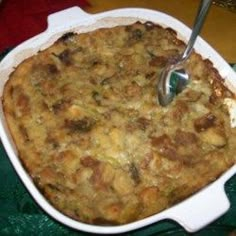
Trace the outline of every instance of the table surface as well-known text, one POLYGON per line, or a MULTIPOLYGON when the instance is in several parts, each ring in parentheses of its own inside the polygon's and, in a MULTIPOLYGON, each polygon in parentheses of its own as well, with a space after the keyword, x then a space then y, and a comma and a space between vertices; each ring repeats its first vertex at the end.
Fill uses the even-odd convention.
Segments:
MULTIPOLYGON (((236 13, 215 5, 212 5, 201 33, 201 36, 217 51, 221 54, 226 61, 231 63, 236 62, 236 41, 235 43, 236 35, 236 13)), ((198 8, 199 0, 164 0, 166 1, 160 0, 88 0, 91 6, 85 9, 91 13, 95 13, 118 8, 129 7, 139 7, 152 9, 164 12, 176 18, 186 24, 187 26, 192 27, 196 13, 198 8)))

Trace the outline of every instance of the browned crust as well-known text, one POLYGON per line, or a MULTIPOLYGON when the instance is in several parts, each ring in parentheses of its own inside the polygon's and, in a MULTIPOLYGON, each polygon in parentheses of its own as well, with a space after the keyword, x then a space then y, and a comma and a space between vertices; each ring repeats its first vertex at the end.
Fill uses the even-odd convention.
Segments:
POLYGON ((225 98, 232 98, 233 94, 225 87, 222 78, 209 60, 203 60, 201 56, 194 52, 186 63, 185 67, 191 77, 191 83, 173 102, 169 107, 164 109, 156 104, 156 95, 155 88, 159 74, 168 61, 176 59, 184 49, 184 43, 176 37, 177 33, 172 28, 165 29, 150 22, 143 24, 139 22, 129 26, 121 26, 110 29, 102 29, 79 35, 72 33, 62 36, 53 46, 22 62, 11 75, 5 86, 2 100, 5 115, 10 132, 19 152, 19 157, 35 183, 50 202, 63 213, 77 220, 93 224, 110 225, 129 223, 159 212, 186 198, 216 179, 228 168, 235 163, 236 131, 230 127, 229 115, 223 103, 225 98))

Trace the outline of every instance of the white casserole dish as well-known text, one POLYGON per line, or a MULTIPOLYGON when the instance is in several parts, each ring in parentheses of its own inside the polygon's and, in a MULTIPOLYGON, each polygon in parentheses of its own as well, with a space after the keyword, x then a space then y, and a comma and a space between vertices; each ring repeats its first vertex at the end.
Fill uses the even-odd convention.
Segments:
MULTIPOLYGON (((236 172, 236 164, 213 183, 206 187, 196 194, 180 203, 160 213, 135 222, 119 226, 99 226, 82 223, 74 220, 64 215, 55 209, 44 197, 36 187, 28 174, 23 167, 20 161, 6 125, 4 115, 2 109, 2 104, 0 104, 0 131, 1 139, 11 162, 19 176, 28 190, 39 205, 50 215, 55 219, 64 224, 75 229, 93 233, 112 234, 125 232, 146 226, 164 219, 171 219, 177 222, 190 232, 194 232, 202 228, 216 219, 226 212, 229 208, 230 204, 224 190, 224 186, 227 180, 231 178, 236 172)), ((120 9, 92 15, 86 13, 76 6, 57 13, 53 14, 48 17, 48 27, 46 31, 28 40, 17 47, 13 50, 4 58, 0 64, 0 93, 2 97, 4 85, 8 79, 9 75, 19 63, 25 59, 50 46, 57 39, 67 32, 75 31, 80 33, 90 31, 98 28, 129 24, 139 21, 151 21, 159 24, 165 27, 170 27, 178 32, 178 37, 185 42, 189 37, 191 30, 182 23, 172 17, 162 13, 152 10, 132 8, 126 9, 120 9)), ((236 75, 229 65, 225 62, 223 58, 202 39, 199 37, 194 49, 204 57, 210 59, 218 70, 228 86, 236 93, 236 75)), ((236 112, 234 104, 233 107, 236 112)))

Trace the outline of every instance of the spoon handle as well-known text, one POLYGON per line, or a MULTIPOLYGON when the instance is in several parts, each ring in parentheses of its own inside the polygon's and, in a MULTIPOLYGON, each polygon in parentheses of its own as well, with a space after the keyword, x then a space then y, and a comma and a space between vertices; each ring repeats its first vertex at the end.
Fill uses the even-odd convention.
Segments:
POLYGON ((182 53, 182 57, 181 61, 185 61, 188 58, 192 51, 194 43, 195 43, 196 39, 200 32, 204 22, 206 16, 212 1, 213 0, 201 0, 201 3, 198 10, 197 16, 196 16, 194 24, 190 38, 186 48, 183 54, 182 53))

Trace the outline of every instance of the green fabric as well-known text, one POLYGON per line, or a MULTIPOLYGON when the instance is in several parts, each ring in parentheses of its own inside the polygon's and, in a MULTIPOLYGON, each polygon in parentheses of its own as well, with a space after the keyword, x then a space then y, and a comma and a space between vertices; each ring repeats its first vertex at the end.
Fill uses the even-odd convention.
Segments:
MULTIPOLYGON (((45 235, 49 236, 52 235, 89 235, 91 234, 76 231, 57 222, 45 213, 35 202, 29 194, 15 172, 7 156, 1 143, 0 144, 0 236, 11 235, 9 236, 18 235, 38 235, 36 236, 45 235)), ((202 236, 209 235, 228 235, 232 232, 236 232, 236 176, 235 176, 229 180, 226 185, 226 191, 231 203, 231 208, 227 213, 204 229, 192 235, 202 236)), ((140 236, 147 235, 190 235, 184 229, 174 222, 170 221, 162 221, 136 231, 129 232, 125 235, 136 235, 140 236)), ((0 54, 0 61, 6 53, 6 52, 0 54)))

